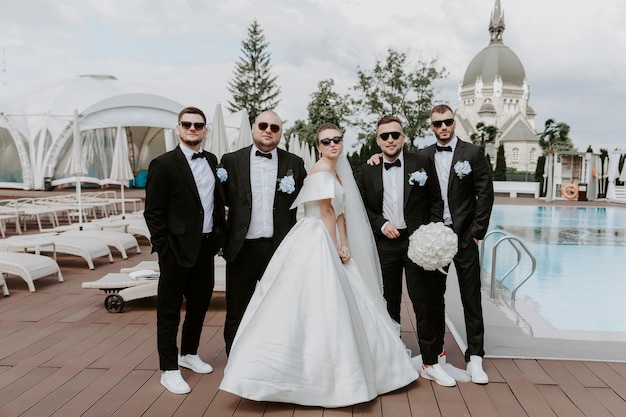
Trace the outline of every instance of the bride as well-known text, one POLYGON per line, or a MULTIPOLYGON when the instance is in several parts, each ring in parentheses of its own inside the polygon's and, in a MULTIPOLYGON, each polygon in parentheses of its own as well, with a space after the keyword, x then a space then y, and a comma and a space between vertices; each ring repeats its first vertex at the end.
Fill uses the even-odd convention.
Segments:
POLYGON ((293 207, 304 204, 305 215, 293 228, 280 245, 259 282, 236 335, 224 373, 221 389, 252 400, 285 402, 311 406, 340 407, 369 401, 380 395, 406 386, 419 377, 400 338, 400 327, 388 315, 382 293, 381 273, 374 241, 359 192, 343 149, 342 133, 334 124, 323 124, 318 131, 317 140, 320 159, 311 169, 293 207))

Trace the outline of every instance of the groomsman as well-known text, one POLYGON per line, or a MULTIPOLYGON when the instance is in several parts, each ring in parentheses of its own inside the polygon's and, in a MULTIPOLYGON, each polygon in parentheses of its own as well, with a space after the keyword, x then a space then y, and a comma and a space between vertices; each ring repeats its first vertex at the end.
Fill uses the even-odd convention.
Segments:
MULTIPOLYGON (((431 128, 438 142, 420 151, 428 157, 431 165, 435 167, 437 173, 436 177, 444 203, 443 219, 445 224, 453 228, 459 239, 459 249, 453 261, 457 272, 461 298, 463 306, 467 338, 467 348, 465 355, 467 370, 473 382, 479 384, 488 384, 488 377, 482 366, 482 359, 484 355, 484 326, 481 302, 481 286, 478 241, 483 239, 488 229, 494 198, 491 170, 486 159, 483 147, 458 139, 455 134, 455 126, 454 113, 450 107, 444 104, 435 106, 431 112, 431 128)), ((441 332, 445 332, 444 311, 439 314, 441 332)))
POLYGON ((211 298, 214 286, 214 256, 222 245, 225 218, 224 209, 224 194, 216 176, 217 156, 202 149, 202 141, 207 136, 206 117, 200 109, 188 106, 179 113, 176 131, 181 143, 175 149, 152 160, 148 171, 144 217, 150 231, 153 251, 157 251, 160 270, 157 303, 157 343, 162 383, 171 393, 182 394, 190 392, 190 387, 182 377, 179 366, 191 369, 197 373, 209 373, 213 371, 212 366, 201 360, 197 353, 204 320, 211 298), (177 348, 177 337, 183 300, 185 300, 186 312, 182 328, 180 353, 177 348))
POLYGON ((228 210, 227 219, 228 234, 223 256, 226 261, 226 297, 227 307, 224 334, 227 355, 229 353, 239 325, 256 286, 257 281, 260 280, 274 252, 285 236, 296 222, 296 209, 289 209, 301 189, 306 173, 303 160, 298 156, 277 148, 282 134, 282 121, 274 111, 265 111, 257 117, 252 127, 253 145, 223 156, 221 163, 225 171, 223 182, 228 210))
POLYGON ((443 348, 443 336, 436 327, 437 323, 431 319, 432 312, 442 310, 446 282, 439 271, 426 271, 408 258, 409 237, 420 225, 443 221, 443 204, 437 184, 434 168, 426 156, 413 153, 403 153, 403 146, 405 139, 401 120, 393 116, 385 116, 378 121, 376 141, 382 152, 382 165, 379 160, 374 165, 364 164, 359 180, 359 186, 376 241, 383 277, 384 296, 390 316, 399 323, 402 293, 402 276, 404 271, 408 293, 413 305, 418 327, 418 341, 423 360, 421 375, 443 386, 454 386, 457 382, 446 373, 438 363, 438 357, 443 348))

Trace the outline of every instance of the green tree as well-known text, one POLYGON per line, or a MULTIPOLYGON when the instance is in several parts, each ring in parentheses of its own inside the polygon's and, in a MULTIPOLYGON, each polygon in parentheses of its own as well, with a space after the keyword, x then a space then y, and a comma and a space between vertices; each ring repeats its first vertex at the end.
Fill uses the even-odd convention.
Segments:
POLYGON ((354 152, 348 155, 348 160, 351 166, 355 178, 358 178, 360 176, 360 172, 363 166, 372 155, 380 152, 380 149, 376 143, 377 142, 369 142, 362 145, 358 152, 354 152))
POLYGON ((543 150, 548 155, 547 164, 546 201, 552 201, 554 198, 553 192, 554 170, 554 155, 555 151, 565 151, 574 150, 574 147, 568 135, 569 135, 570 126, 565 123, 556 123, 552 118, 545 121, 545 127, 543 132, 539 133, 539 144, 543 150))
POLYGON ((298 119, 293 126, 285 131, 285 137, 288 138, 293 134, 297 134, 300 141, 306 141, 312 146, 316 147, 315 138, 318 127, 324 123, 332 123, 341 128, 346 125, 348 116, 350 113, 349 98, 334 91, 334 80, 328 79, 319 82, 317 91, 311 94, 311 100, 307 106, 308 116, 306 121, 298 119))
POLYGON ((494 143, 498 133, 499 129, 492 125, 486 125, 482 122, 478 122, 476 125, 477 132, 471 134, 470 138, 474 144, 478 144, 484 146, 488 143, 494 143))
POLYGON ((436 92, 434 82, 447 76, 445 68, 438 69, 436 59, 429 62, 418 61, 417 65, 412 66, 406 53, 399 52, 393 49, 388 49, 385 61, 377 61, 372 69, 357 69, 358 83, 351 89, 356 93, 352 96, 353 116, 351 123, 357 130, 357 141, 362 144, 375 142, 375 124, 383 115, 394 115, 402 119, 404 123, 404 132, 408 139, 408 149, 415 148, 414 140, 425 136, 429 128, 428 121, 436 92))
POLYGON ((279 96, 281 91, 276 82, 277 76, 271 76, 271 63, 270 54, 267 50, 269 43, 265 41, 264 33, 255 19, 248 29, 248 38, 242 42, 241 51, 243 55, 235 65, 234 79, 228 82, 228 89, 234 99, 228 102, 228 110, 234 112, 244 109, 248 112, 251 125, 261 112, 275 108, 280 101, 279 96))
POLYGON ((506 171, 507 173, 505 154, 504 145, 500 144, 497 151, 496 160, 496 166, 494 170, 494 181, 506 181, 506 171))
POLYGON ((545 123, 544 131, 539 134, 540 137, 539 144, 544 152, 550 154, 554 154, 555 151, 568 151, 575 150, 574 146, 569 137, 570 126, 563 122, 557 123, 552 119, 548 119, 545 123))

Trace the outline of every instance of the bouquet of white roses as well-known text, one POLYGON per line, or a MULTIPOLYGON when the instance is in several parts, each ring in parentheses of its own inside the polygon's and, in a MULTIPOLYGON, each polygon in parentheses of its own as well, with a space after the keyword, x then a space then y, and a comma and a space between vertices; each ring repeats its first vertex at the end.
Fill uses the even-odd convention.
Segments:
POLYGON ((453 230, 442 223, 438 222, 420 226, 409 238, 408 256, 412 261, 426 270, 431 271, 445 267, 451 263, 458 250, 458 239, 453 230))

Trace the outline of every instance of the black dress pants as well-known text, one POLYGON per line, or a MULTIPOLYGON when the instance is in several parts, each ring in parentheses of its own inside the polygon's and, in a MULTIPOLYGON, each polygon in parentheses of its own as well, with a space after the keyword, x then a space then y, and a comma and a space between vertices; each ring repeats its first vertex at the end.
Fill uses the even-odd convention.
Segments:
POLYGON ((408 258, 408 234, 396 239, 381 238, 376 242, 380 259, 383 278, 383 289, 388 311, 392 319, 400 323, 400 317, 402 294, 402 276, 405 275, 408 294, 411 300, 416 317, 418 341, 424 364, 436 364, 438 356, 443 349, 443 338, 445 331, 444 306, 444 297, 446 285, 445 276, 437 271, 426 271, 408 258))
POLYGON ((258 282, 261 278, 275 250, 272 238, 263 238, 259 239, 246 239, 238 255, 232 262, 228 262, 226 266, 226 316, 224 328, 224 336, 227 356, 229 353, 238 328, 258 282))
POLYGON ((172 256, 159 257, 160 276, 158 285, 157 306, 157 346, 161 370, 179 370, 178 361, 177 335, 180 322, 180 316, 183 299, 185 299, 185 316, 182 328, 180 354, 197 354, 202 329, 206 313, 209 307, 214 285, 214 238, 212 233, 203 239, 201 250, 195 265, 190 268, 185 268, 178 264, 172 256))

